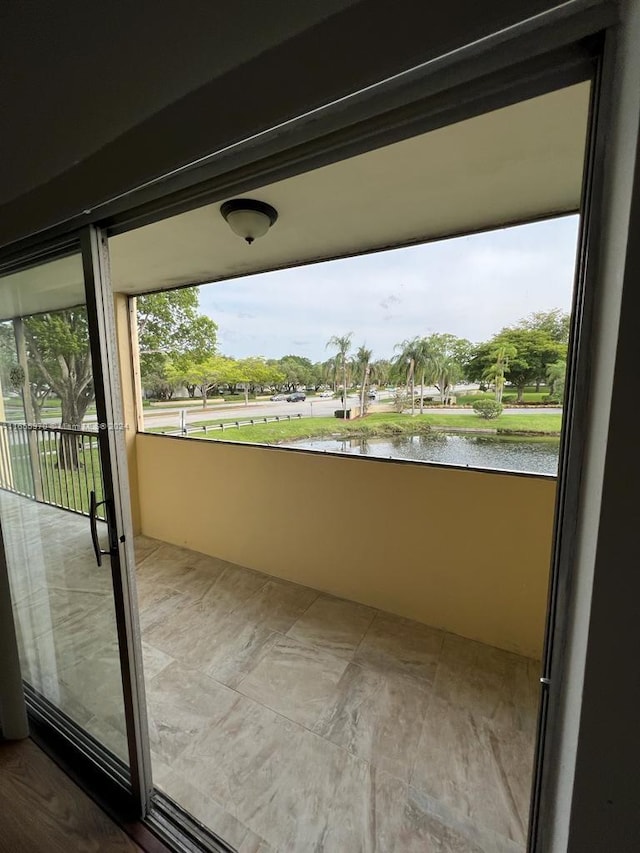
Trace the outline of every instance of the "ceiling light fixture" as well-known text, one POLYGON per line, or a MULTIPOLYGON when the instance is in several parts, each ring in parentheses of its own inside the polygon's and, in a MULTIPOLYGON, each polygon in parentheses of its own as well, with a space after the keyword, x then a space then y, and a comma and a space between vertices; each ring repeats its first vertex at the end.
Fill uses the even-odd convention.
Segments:
POLYGON ((220 208, 220 213, 227 222, 232 231, 250 244, 257 238, 263 236, 275 222, 278 217, 278 213, 271 205, 254 199, 242 198, 225 201, 220 208))

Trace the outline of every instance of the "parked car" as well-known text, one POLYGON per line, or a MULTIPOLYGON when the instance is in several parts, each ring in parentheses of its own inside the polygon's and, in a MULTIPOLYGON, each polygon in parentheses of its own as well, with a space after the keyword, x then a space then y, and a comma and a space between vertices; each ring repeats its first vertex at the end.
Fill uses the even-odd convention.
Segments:
POLYGON ((329 398, 333 397, 333 392, 329 390, 327 390, 320 392, 317 397, 325 398, 329 398))
POLYGON ((284 401, 288 399, 288 395, 283 393, 279 393, 281 394, 276 394, 271 396, 270 399, 272 401, 284 401))
POLYGON ((369 400, 376 400, 376 392, 374 391, 370 391, 369 390, 368 395, 369 400))
POLYGON ((284 398, 289 402, 300 402, 306 400, 306 394, 302 392, 294 392, 290 394, 284 398))

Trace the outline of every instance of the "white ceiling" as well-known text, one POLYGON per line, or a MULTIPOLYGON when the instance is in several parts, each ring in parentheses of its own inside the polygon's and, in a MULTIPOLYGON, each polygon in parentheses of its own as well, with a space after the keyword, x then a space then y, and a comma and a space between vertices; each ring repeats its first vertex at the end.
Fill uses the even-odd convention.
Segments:
POLYGON ((0 279, 0 321, 22 316, 76 306, 85 302, 84 282, 82 261, 79 253, 15 273, 0 279))
POLYGON ((269 185, 250 195, 276 207, 280 217, 268 234, 250 246, 233 234, 219 213, 220 203, 209 205, 113 238, 110 242, 113 289, 130 293, 212 281, 307 262, 484 229, 552 214, 574 211, 579 207, 589 94, 588 82, 510 106, 269 185))
MULTIPOLYGON (((278 209, 279 219, 269 232, 250 246, 231 232, 219 212, 218 202, 112 238, 110 244, 112 282, 114 290, 133 294, 185 284, 209 282, 304 263, 496 227, 576 210, 579 206, 589 98, 589 83, 583 83, 461 122, 267 186, 250 194, 278 209)), ((0 319, 69 306, 84 302, 81 267, 77 258, 57 261, 0 280, 0 319)))

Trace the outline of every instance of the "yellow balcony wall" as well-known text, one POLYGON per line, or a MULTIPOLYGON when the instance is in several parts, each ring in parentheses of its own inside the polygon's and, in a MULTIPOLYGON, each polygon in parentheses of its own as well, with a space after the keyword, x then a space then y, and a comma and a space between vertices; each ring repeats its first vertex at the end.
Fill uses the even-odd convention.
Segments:
POLYGON ((469 638, 537 658, 542 650, 556 482, 547 478, 330 456, 288 450, 138 434, 130 459, 136 461, 141 532, 146 535, 404 616, 469 638))

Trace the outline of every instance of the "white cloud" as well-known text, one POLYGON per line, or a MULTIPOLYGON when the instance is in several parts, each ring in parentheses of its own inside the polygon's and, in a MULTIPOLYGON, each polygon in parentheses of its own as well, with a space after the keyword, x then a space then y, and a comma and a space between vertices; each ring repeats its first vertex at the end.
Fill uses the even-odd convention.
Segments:
POLYGON ((355 346, 366 342, 377 357, 390 357, 395 343, 407 338, 437 332, 449 332, 475 341, 484 340, 505 326, 536 310, 569 309, 572 295, 578 217, 568 217, 424 245, 205 285, 201 289, 201 309, 218 323, 220 351, 239 357, 256 354, 275 358, 293 351, 317 361, 327 357, 326 342, 332 335, 353 332, 355 346))

